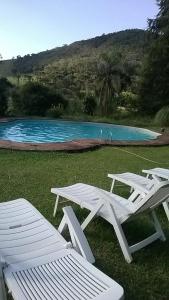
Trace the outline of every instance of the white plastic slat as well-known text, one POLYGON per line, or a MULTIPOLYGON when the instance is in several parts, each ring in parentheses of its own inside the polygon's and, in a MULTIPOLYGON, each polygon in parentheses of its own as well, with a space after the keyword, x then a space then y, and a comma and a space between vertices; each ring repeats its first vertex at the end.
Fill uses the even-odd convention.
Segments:
POLYGON ((44 277, 44 272, 40 272, 40 268, 38 267, 36 268, 34 268, 30 271, 32 271, 34 278, 35 276, 36 284, 38 285, 38 289, 43 290, 43 288, 46 292, 47 296, 47 298, 52 300, 52 299, 56 298, 54 299, 59 299, 56 294, 56 293, 51 284, 51 283, 45 275, 44 277), (45 290, 44 288, 45 286, 45 290))
POLYGON ((48 270, 43 267, 45 266, 40 266, 36 268, 36 271, 43 280, 45 282, 46 288, 48 288, 50 292, 54 295, 53 298, 53 299, 66 300, 68 299, 67 296, 64 295, 63 291, 60 287, 59 285, 53 278, 48 270))
MULTIPOLYGON (((34 227, 33 227, 30 229, 24 230, 20 232, 14 233, 10 233, 10 230, 7 231, 7 234, 2 234, 0 230, 0 243, 4 241, 9 241, 23 239, 27 238, 33 235, 35 235, 42 232, 47 230, 45 223, 40 226, 35 226, 37 225, 35 221, 34 226, 34 227)), ((23 227, 18 227, 24 229, 27 226, 21 226, 23 227)), ((29 226, 33 224, 28 225, 29 226)))
POLYGON ((13 275, 24 294, 28 299, 57 300, 85 300, 94 299, 105 292, 110 289, 110 286, 101 280, 98 279, 91 271, 87 271, 85 267, 79 262, 77 262, 71 255, 70 257, 66 256, 52 262, 32 268, 25 270, 17 271, 15 274, 13 271, 13 275), (71 261, 71 266, 69 270, 68 266, 68 262, 71 261))
POLYGON ((32 205, 25 199, 20 198, 20 199, 13 200, 5 202, 0 203, 0 209, 3 209, 15 207, 22 205, 32 205))
POLYGON ((25 215, 33 212, 32 211, 30 207, 25 208, 25 206, 23 209, 17 210, 10 212, 12 211, 8 212, 10 211, 3 211, 3 213, 0 209, 0 218, 2 221, 7 218, 20 217, 22 215, 23 217, 23 215, 27 216, 25 215))
POLYGON ((36 221, 26 225, 18 227, 12 228, 9 229, 9 227, 5 229, 1 229, 0 232, 0 238, 2 238, 2 241, 4 236, 6 237, 9 236, 9 237, 14 235, 19 236, 19 234, 23 234, 32 230, 41 226, 45 223, 45 220, 43 219, 38 219, 40 220, 36 220, 36 221))
POLYGON ((52 234, 51 236, 47 237, 44 238, 33 242, 26 245, 16 247, 12 247, 0 249, 0 251, 2 254, 2 256, 7 255, 17 255, 27 253, 30 251, 34 251, 43 247, 44 247, 45 244, 50 245, 56 242, 55 236, 52 234))
POLYGON ((63 243, 59 241, 52 241, 54 242, 49 245, 44 244, 44 246, 40 248, 34 250, 30 252, 26 252, 22 254, 14 255, 13 254, 9 255, 4 255, 4 258, 5 260, 8 264, 19 263, 23 261, 39 258, 44 256, 47 255, 54 253, 63 249, 64 248, 65 250, 65 245, 63 245, 63 243))
POLYGON ((28 212, 24 214, 24 213, 17 216, 10 217, 6 217, 5 219, 0 218, 0 226, 4 224, 9 223, 9 224, 12 223, 21 222, 21 223, 31 218, 37 219, 38 218, 39 220, 40 216, 41 215, 37 215, 36 212, 30 211, 28 212))
POLYGON ((96 197, 95 190, 96 188, 89 185, 78 183, 71 186, 62 188, 52 188, 51 191, 53 193, 61 196, 68 199, 69 200, 78 203, 76 204, 80 204, 83 202, 87 200, 93 201, 98 200, 97 195, 96 197))
MULTIPOLYGON (((36 285, 35 286, 32 279, 31 281, 31 279, 27 271, 27 270, 19 272, 13 275, 18 277, 18 283, 20 286, 24 285, 24 290, 25 294, 31 295, 31 299, 45 300, 48 298, 45 298, 41 292, 42 291, 37 290, 36 285)), ((21 288, 22 290, 23 292, 23 288, 21 288)))
POLYGON ((5 241, 3 241, 2 246, 0 243, 0 250, 3 249, 12 248, 26 246, 30 244, 35 243, 42 240, 47 238, 51 236, 56 239, 56 235, 53 233, 52 235, 50 229, 47 228, 43 230, 42 231, 37 233, 38 234, 33 234, 33 233, 29 236, 25 237, 21 239, 17 239, 5 241))
POLYGON ((92 274, 92 272, 89 272, 89 270, 83 266, 83 270, 81 267, 81 266, 80 262, 71 254, 66 256, 66 259, 71 266, 72 263, 74 267, 79 273, 79 269, 83 274, 83 277, 88 279, 87 280, 93 285, 97 285, 95 286, 100 289, 101 287, 101 290, 105 290, 109 288, 109 286, 106 282, 102 281, 92 274))
POLYGON ((28 218, 15 220, 15 221, 12 220, 6 223, 0 224, 0 233, 1 231, 1 230, 12 229, 18 228, 24 226, 26 226, 42 219, 42 217, 40 216, 35 216, 37 215, 33 216, 32 216, 28 218))
MULTIPOLYGON (((106 284, 102 283, 96 279, 97 278, 92 277, 92 275, 83 268, 82 270, 80 263, 79 265, 77 261, 73 260, 75 259, 70 255, 66 257, 65 256, 64 266, 67 270, 71 271, 74 273, 76 272, 81 280, 89 287, 89 289, 93 290, 93 292, 97 293, 99 289, 99 291, 101 291, 105 290, 109 287, 106 284)), ((62 261, 61 262, 62 264, 62 261)))
MULTIPOLYGON (((69 187, 52 189, 54 193, 58 194, 76 203, 79 202, 81 206, 90 210, 91 211, 93 211, 100 201, 108 201, 111 203, 115 210, 118 218, 120 219, 125 215, 131 215, 134 211, 134 205, 122 197, 119 196, 111 193, 107 191, 85 184, 79 183, 69 187), (76 188, 77 190, 77 195, 76 192, 76 188), (78 196, 79 200, 77 201, 78 196)), ((98 211, 100 212, 96 213, 111 223, 112 222, 111 217, 105 206, 104 206, 98 211)), ((135 211, 138 208, 136 207, 135 211)))
POLYGON ((133 176, 133 174, 131 173, 123 173, 121 174, 108 174, 108 177, 114 180, 120 181, 121 182, 133 188, 138 190, 140 192, 146 193, 150 190, 147 187, 148 181, 146 185, 145 183, 146 181, 146 178, 145 181, 143 175, 141 179, 143 183, 144 181, 144 184, 140 184, 139 181, 139 175, 133 176))
POLYGON ((154 175, 160 178, 162 178, 168 180, 169 180, 169 169, 161 168, 155 168, 147 170, 143 170, 141 171, 150 175, 154 175))
POLYGON ((5 271, 4 273, 6 281, 10 289, 17 295, 14 299, 19 300, 23 299, 30 300, 80 300, 118 300, 123 299, 123 289, 114 281, 94 267, 80 256, 72 249, 66 249, 36 259, 17 264, 10 265, 5 271), (68 273, 67 268, 70 260, 71 262, 70 270, 68 273), (44 289, 45 291, 48 294, 44 294, 44 289), (39 293, 43 291, 43 295, 39 293))
POLYGON ((15 291, 16 289, 15 294, 18 299, 20 298, 20 294, 22 298, 21 299, 23 298, 22 293, 26 299, 29 300, 35 300, 39 299, 37 297, 36 290, 35 293, 32 289, 28 289, 27 284, 27 280, 19 273, 13 273, 12 276, 13 274, 12 282, 14 285, 15 291), (21 289, 19 290, 18 291, 18 286, 21 289))
MULTIPOLYGON (((85 289, 83 287, 82 282, 80 283, 76 275, 73 276, 73 273, 67 272, 62 264, 60 264, 60 261, 56 261, 49 264, 51 269, 58 275, 59 274, 60 281, 61 279, 65 285, 66 283, 67 290, 71 293, 75 295, 75 297, 78 297, 78 295, 80 299, 86 299, 86 300, 91 297, 91 293, 87 290, 87 285, 86 288, 86 292, 85 289)), ((92 296, 94 296, 93 294, 92 296)))
POLYGON ((61 270, 52 267, 51 263, 50 263, 43 266, 42 265, 43 271, 43 272, 47 272, 51 280, 54 281, 57 286, 59 286, 59 288, 62 292, 67 298, 68 299, 80 300, 83 299, 85 300, 85 298, 80 297, 79 293, 76 291, 76 287, 74 290, 71 285, 70 287, 68 280, 65 280, 64 274, 59 271, 61 270))
POLYGON ((97 290, 91 285, 88 282, 80 273, 78 269, 78 271, 70 265, 71 266, 67 266, 65 260, 61 260, 53 263, 55 267, 56 264, 58 268, 59 266, 66 276, 70 282, 76 285, 76 286, 85 297, 87 295, 89 298, 92 294, 93 297, 98 294, 97 290))

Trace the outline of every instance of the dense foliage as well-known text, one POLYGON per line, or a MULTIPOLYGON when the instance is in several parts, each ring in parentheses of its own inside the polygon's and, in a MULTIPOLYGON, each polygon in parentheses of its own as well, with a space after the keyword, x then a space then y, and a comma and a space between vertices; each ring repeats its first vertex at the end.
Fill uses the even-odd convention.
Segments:
POLYGON ((37 70, 41 70, 45 65, 52 64, 61 59, 64 59, 76 57, 92 57, 95 53, 102 52, 106 52, 110 50, 110 48, 116 48, 133 53, 134 57, 133 59, 137 58, 138 59, 142 58, 142 54, 147 43, 147 32, 139 29, 132 29, 108 34, 104 34, 87 40, 78 41, 73 43, 69 45, 64 45, 61 47, 57 47, 53 49, 41 52, 37 54, 29 54, 22 57, 18 55, 17 58, 13 58, 12 60, 8 60, 2 61, 0 68, 0 76, 10 76, 14 73, 18 74, 21 73, 23 74, 32 73, 37 70))
POLYGON ((168 82, 169 78, 169 0, 158 0, 157 2, 159 6, 159 12, 155 20, 149 20, 149 30, 154 34, 154 38, 146 60, 144 66, 143 70, 141 86, 140 91, 140 108, 144 113, 154 114, 164 106, 169 105, 169 86, 168 82))
POLYGON ((44 115, 47 110, 47 115, 56 116, 64 113, 64 106, 59 106, 52 101, 48 101, 51 95, 46 94, 46 88, 51 91, 50 94, 54 91, 68 100, 67 114, 72 115, 85 113, 91 115, 95 114, 110 115, 115 112, 117 107, 121 105, 121 93, 128 92, 130 96, 137 86, 138 74, 147 43, 147 32, 142 30, 134 29, 100 36, 88 40, 76 42, 68 46, 67 45, 37 54, 27 55, 23 57, 19 56, 15 59, 2 62, 0 66, 0 74, 7 74, 12 75, 11 80, 17 87, 13 95, 13 102, 14 112, 19 112, 24 114, 33 115, 37 114, 44 115), (33 86, 30 82, 38 82, 40 86, 33 86))
POLYGON ((94 113, 96 109, 97 105, 96 101, 94 96, 90 95, 89 95, 87 96, 86 96, 83 103, 84 109, 84 113, 85 113, 92 116, 94 113))
POLYGON ((14 92, 13 97, 13 103, 14 109, 15 111, 25 115, 36 115, 43 116, 46 114, 47 110, 51 108, 53 106, 61 106, 66 107, 67 103, 63 96, 48 88, 35 82, 31 82, 26 84, 19 89, 14 92))
POLYGON ((8 102, 12 86, 12 84, 5 78, 0 78, 0 116, 5 116, 7 112, 8 106, 8 102))
MULTIPOLYGON (((14 113, 29 115, 47 115, 53 117, 58 117, 65 113, 66 115, 77 115, 81 114, 111 116, 116 117, 139 113, 154 115, 164 106, 169 106, 169 86, 168 84, 169 72, 169 0, 157 0, 159 7, 159 12, 156 18, 148 21, 149 27, 148 31, 133 29, 100 36, 92 39, 77 42, 50 50, 45 51, 38 54, 27 55, 23 57, 19 56, 15 59, 0 62, 0 75, 5 74, 12 75, 11 81, 15 80, 16 87, 11 98, 12 104, 11 106, 14 113)), ((7 107, 1 110, 7 110, 7 107)))
POLYGON ((164 106, 163 108, 158 111, 155 117, 155 123, 159 124, 157 125, 165 126, 169 126, 169 106, 164 106))
POLYGON ((115 98, 117 98, 122 90, 125 90, 130 83, 130 77, 128 73, 127 72, 127 65, 125 65, 124 59, 121 53, 119 52, 116 53, 113 52, 102 55, 99 63, 98 64, 98 75, 97 73, 99 96, 99 102, 102 115, 107 115, 112 113, 113 108, 115 108, 117 104, 115 98))

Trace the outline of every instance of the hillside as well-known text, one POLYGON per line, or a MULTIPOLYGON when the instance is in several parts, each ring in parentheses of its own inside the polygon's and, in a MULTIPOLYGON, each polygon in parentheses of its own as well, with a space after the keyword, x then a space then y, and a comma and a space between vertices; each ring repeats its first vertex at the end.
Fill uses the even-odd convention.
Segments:
POLYGON ((57 47, 53 49, 41 52, 37 54, 29 54, 22 57, 18 57, 17 59, 1 61, 0 64, 0 76, 8 77, 17 73, 26 74, 32 73, 38 70, 43 69, 45 65, 52 64, 61 59, 65 59, 77 56, 82 57, 86 56, 90 57, 94 51, 95 53, 99 52, 106 51, 113 48, 119 48, 128 52, 132 52, 132 55, 135 55, 137 60, 141 59, 148 40, 147 37, 148 33, 146 31, 138 29, 131 29, 113 33, 107 34, 86 40, 78 41, 73 43, 69 45, 65 45, 61 47, 57 47))

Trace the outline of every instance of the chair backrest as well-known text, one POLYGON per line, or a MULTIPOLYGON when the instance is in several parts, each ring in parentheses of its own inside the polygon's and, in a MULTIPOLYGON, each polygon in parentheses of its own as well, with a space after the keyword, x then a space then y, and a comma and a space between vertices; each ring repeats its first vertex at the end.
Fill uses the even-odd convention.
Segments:
POLYGON ((157 183, 150 191, 147 195, 144 196, 141 200, 136 206, 135 209, 136 207, 135 213, 139 213, 146 210, 146 209, 153 208, 154 208, 160 205, 160 204, 168 199, 169 199, 169 182, 168 180, 166 181, 157 183))

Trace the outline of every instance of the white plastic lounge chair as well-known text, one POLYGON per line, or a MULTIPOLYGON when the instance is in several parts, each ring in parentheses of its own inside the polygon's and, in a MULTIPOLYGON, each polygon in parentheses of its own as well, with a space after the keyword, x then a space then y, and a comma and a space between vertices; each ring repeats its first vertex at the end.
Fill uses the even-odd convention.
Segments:
MULTIPOLYGON (((54 210, 54 216, 55 216, 60 196, 74 202, 79 205, 83 208, 90 210, 89 214, 81 226, 83 230, 91 221, 96 215, 100 216, 106 220, 113 225, 115 231, 120 245, 126 261, 130 263, 132 260, 131 254, 140 249, 144 247, 157 239, 165 240, 165 237, 157 218, 154 209, 168 198, 169 194, 169 181, 156 184, 150 191, 147 189, 142 187, 139 194, 133 200, 133 202, 126 199, 110 192, 88 185, 80 183, 74 184, 74 185, 61 188, 52 188, 51 192, 57 195, 54 210), (144 240, 134 245, 129 246, 121 225, 121 224, 135 216, 144 211, 151 213, 151 214, 155 229, 155 233, 150 236, 144 240)), ((64 222, 62 222, 61 227, 61 232, 64 228, 64 222)))
POLYGON ((123 290, 121 286, 93 266, 88 261, 93 262, 94 258, 87 241, 71 207, 64 208, 64 223, 68 226, 72 243, 68 243, 62 236, 29 202, 24 199, 20 199, 0 204, 0 254, 1 258, 0 265, 0 300, 6 300, 5 288, 4 283, 5 282, 14 300, 86 300, 90 299, 97 300, 102 300, 123 299, 123 290))
MULTIPOLYGON (((169 180, 169 169, 161 168, 152 168, 154 169, 143 170, 141 171, 147 174, 147 178, 152 178, 156 181, 169 180)), ((163 205, 166 215, 169 221, 169 198, 168 201, 164 202, 163 205)))
MULTIPOLYGON (((113 192, 115 181, 118 181, 123 183, 131 187, 131 191, 135 190, 134 191, 134 196, 137 192, 138 189, 138 193, 141 187, 146 188, 150 190, 157 182, 160 182, 164 180, 169 180, 169 169, 157 168, 153 168, 155 169, 143 170, 143 172, 147 174, 147 177, 128 172, 119 174, 108 174, 108 177, 112 179, 112 183, 110 191, 113 192)), ((166 215, 169 221, 169 201, 164 201, 163 205, 166 215)), ((133 196, 132 193, 129 199, 130 200, 132 201, 133 196)))

